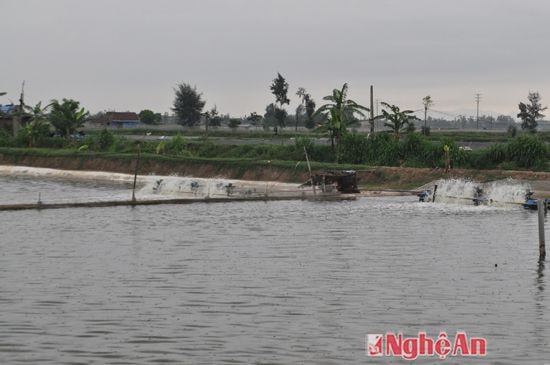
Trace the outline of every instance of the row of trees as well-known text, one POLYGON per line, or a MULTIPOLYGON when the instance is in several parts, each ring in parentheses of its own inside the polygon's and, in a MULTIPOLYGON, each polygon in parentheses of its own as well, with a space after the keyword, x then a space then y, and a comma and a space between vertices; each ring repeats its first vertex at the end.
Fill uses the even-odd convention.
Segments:
MULTIPOLYGON (((305 89, 300 86, 296 94, 300 99, 300 103, 296 109, 294 120, 296 131, 299 124, 304 124, 306 128, 313 129, 319 121, 325 123, 332 138, 338 139, 341 132, 341 124, 351 125, 358 122, 357 116, 363 117, 370 110, 356 103, 354 107, 339 105, 341 115, 331 115, 327 106, 316 109, 316 103, 305 89)), ((217 111, 215 107, 210 112, 202 113, 205 103, 201 94, 197 92, 196 87, 183 83, 177 86, 173 109, 180 124, 187 126, 197 125, 201 121, 201 117, 205 117, 205 126, 214 125, 221 120, 216 119, 217 111)), ((286 127, 286 122, 289 118, 289 114, 285 109, 285 105, 289 105, 290 101, 288 97, 289 84, 279 72, 272 82, 270 89, 275 98, 275 102, 267 106, 263 117, 254 112, 244 119, 256 126, 263 120, 265 126, 273 125, 275 133, 281 128, 286 127)), ((520 103, 518 116, 522 121, 520 128, 535 133, 540 119, 544 117, 542 113, 546 108, 541 105, 539 92, 533 92, 528 94, 528 103, 520 103)), ((384 107, 382 114, 373 119, 385 119, 394 131, 414 128, 412 122, 419 119, 413 116, 411 111, 406 111, 407 117, 392 118, 388 119, 390 115, 398 115, 403 112, 396 106, 385 103, 381 103, 384 107)), ((336 104, 342 104, 346 102, 348 87, 346 83, 341 89, 334 89, 332 94, 322 99, 336 104)), ((428 95, 422 99, 424 110, 424 125, 422 129, 424 135, 428 133, 427 121, 431 120, 436 122, 445 120, 428 119, 428 111, 433 105, 432 97, 428 95)), ((496 120, 492 117, 481 116, 482 125, 506 124, 515 123, 511 117, 499 116, 496 120)), ((480 119, 475 120, 460 116, 458 122, 464 126, 468 124, 479 123, 480 119)))
MULTIPOLYGON (((341 89, 334 89, 332 93, 322 99, 329 102, 316 109, 316 104, 311 96, 304 88, 300 87, 296 94, 300 99, 294 118, 296 131, 300 123, 309 129, 313 129, 318 123, 324 124, 333 146, 337 144, 347 127, 360 123, 358 117, 365 118, 369 109, 348 98, 348 85, 344 84, 341 89)), ((198 125, 203 117, 206 127, 220 125, 221 120, 215 107, 206 113, 201 112, 205 104, 201 94, 197 92, 196 88, 184 83, 179 85, 175 91, 175 96, 173 109, 180 124, 187 126, 198 125)), ((252 126, 258 126, 262 121, 265 128, 272 126, 276 135, 280 128, 286 127, 286 123, 289 119, 289 115, 285 108, 291 102, 288 96, 289 84, 279 72, 271 84, 270 89, 275 98, 274 102, 268 105, 263 116, 254 112, 245 118, 252 126)), ((409 110, 401 110, 398 106, 383 102, 381 114, 369 121, 373 124, 375 119, 383 119, 385 126, 391 129, 398 140, 402 132, 415 130, 414 121, 420 120, 409 110)), ((521 125, 522 129, 535 133, 540 119, 544 117, 542 113, 546 108, 541 106, 539 92, 529 93, 528 103, 520 103, 518 116, 522 121, 521 125)), ((422 99, 424 110, 424 124, 422 128, 423 135, 430 133, 426 121, 438 121, 428 117, 428 111, 434 103, 430 95, 422 99)), ((505 123, 506 127, 516 124, 511 117, 501 116, 496 119, 482 116, 482 123, 491 125, 505 123)), ((463 117, 457 121, 463 125, 473 124, 474 120, 463 117)), ((235 127, 241 123, 239 119, 228 119, 228 126, 235 127)), ((479 120, 474 121, 478 125, 479 120)))
MULTIPOLYGON (((302 102, 299 106, 295 117, 297 127, 300 116, 304 117, 307 125, 314 125, 315 120, 323 120, 333 148, 337 145, 348 127, 359 121, 358 117, 365 118, 370 109, 348 98, 348 85, 344 84, 340 89, 334 89, 332 93, 322 99, 328 102, 316 109, 316 104, 304 88, 300 88, 297 93, 302 102)), ((75 133, 82 126, 89 116, 89 112, 80 106, 79 102, 72 99, 62 99, 61 101, 53 100, 46 107, 39 103, 33 107, 23 106, 29 117, 27 123, 21 132, 28 142, 28 146, 35 146, 38 139, 49 134, 52 126, 58 136, 65 137, 75 133)), ((182 83, 176 91, 176 97, 174 101, 174 110, 181 124, 189 126, 197 125, 203 117, 207 126, 220 126, 222 119, 215 106, 207 113, 202 113, 205 104, 195 87, 182 83)), ((284 108, 290 101, 288 97, 288 83, 279 73, 270 87, 276 102, 268 105, 264 116, 252 112, 246 119, 251 125, 258 125, 262 120, 273 123, 275 132, 280 128, 284 127, 288 114, 284 108)), ((384 119, 384 125, 390 129, 397 141, 404 132, 415 130, 414 120, 418 120, 411 110, 401 110, 398 106, 383 102, 383 112, 373 119, 384 119)), ((544 116, 542 112, 547 109, 541 105, 539 93, 529 93, 528 103, 520 103, 518 117, 522 119, 522 129, 535 132, 539 121, 544 116)), ((140 112, 139 116, 142 121, 149 124, 159 124, 162 116, 147 109, 140 112)), ((228 127, 235 128, 241 123, 240 119, 227 117, 228 127)), ((433 104, 429 96, 423 99, 426 117, 428 108, 433 104)), ((426 125, 423 129, 425 133, 426 125)))
MULTIPOLYGON (((227 119, 227 124, 231 127, 238 125, 240 120, 236 118, 222 118, 219 114, 215 105, 210 111, 202 112, 206 102, 202 99, 202 93, 199 93, 195 87, 185 83, 180 83, 175 90, 175 96, 172 110, 175 114, 179 124, 191 127, 197 125, 203 120, 207 129, 211 126, 220 126, 222 119, 227 119)), ((253 112, 244 118, 253 126, 259 126, 263 120, 265 126, 273 126, 276 134, 278 129, 286 127, 286 123, 290 116, 284 107, 290 103, 288 96, 289 85, 280 73, 274 80, 270 87, 272 93, 275 97, 275 102, 267 105, 263 115, 253 112)), ((297 129, 299 124, 303 124, 309 129, 315 128, 316 123, 314 117, 314 113, 316 109, 316 104, 312 97, 304 88, 300 87, 296 94, 300 99, 300 103, 296 110, 295 119, 295 128, 297 129)))
MULTIPOLYGON (((337 144, 347 127, 359 122, 358 116, 364 118, 369 109, 348 98, 348 84, 346 83, 339 89, 334 89, 332 94, 323 98, 327 103, 316 109, 316 104, 312 97, 304 88, 300 87, 296 93, 301 102, 296 110, 295 119, 295 130, 301 120, 308 129, 315 127, 317 121, 324 121, 333 146, 337 144)), ((204 118, 206 127, 220 124, 220 119, 215 106, 212 110, 202 113, 205 103, 197 89, 189 84, 181 83, 175 90, 175 97, 172 110, 176 113, 179 124, 186 126, 195 126, 204 118)), ((283 76, 279 73, 270 86, 271 91, 275 98, 275 102, 268 105, 263 117, 255 112, 246 117, 247 121, 256 126, 263 120, 266 125, 272 125, 276 135, 279 128, 284 128, 288 119, 288 113, 284 107, 290 103, 288 96, 289 85, 283 76)), ((389 111, 383 110, 381 115, 375 118, 387 120, 385 125, 393 130, 396 138, 406 129, 411 127, 411 123, 415 118, 409 110, 401 111, 399 107, 386 103, 382 103, 389 111)), ((229 119, 229 127, 236 127, 239 123, 234 119, 229 119)))

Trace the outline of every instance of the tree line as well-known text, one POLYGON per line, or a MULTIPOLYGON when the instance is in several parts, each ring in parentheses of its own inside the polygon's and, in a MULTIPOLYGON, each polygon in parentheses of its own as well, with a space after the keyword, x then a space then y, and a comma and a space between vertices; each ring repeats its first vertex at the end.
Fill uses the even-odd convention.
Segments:
MULTIPOLYGON (((281 74, 277 73, 269 87, 275 101, 267 105, 263 114, 252 112, 244 118, 232 118, 228 115, 221 115, 215 106, 205 112, 206 101, 196 87, 186 83, 181 83, 176 86, 172 109, 180 125, 192 127, 203 122, 206 128, 220 126, 223 120, 231 128, 239 127, 243 119, 255 127, 273 128, 275 135, 280 129, 288 126, 288 122, 293 120, 295 129, 302 125, 309 129, 318 128, 329 136, 333 149, 338 146, 340 140, 350 127, 356 126, 367 117, 370 109, 349 98, 349 87, 347 83, 338 88, 333 89, 332 93, 323 98, 324 104, 318 107, 315 101, 305 88, 299 87, 296 94, 300 101, 292 119, 285 107, 290 104, 289 91, 289 84, 281 74)), ((33 107, 22 105, 20 109, 26 113, 26 124, 20 132, 27 141, 29 146, 36 145, 36 140, 51 133, 52 127, 56 135, 66 137, 72 135, 92 116, 77 100, 63 98, 61 101, 53 99, 46 107, 39 103, 33 107)), ((380 115, 368 117, 369 122, 373 125, 375 120, 381 120, 393 135, 398 141, 402 134, 413 132, 420 119, 414 116, 412 110, 403 110, 398 106, 382 101, 383 108, 380 115)), ((547 108, 542 106, 540 93, 530 91, 527 102, 519 102, 517 117, 521 119, 521 129, 536 134, 539 121, 544 117, 543 113, 547 108)), ((442 123, 446 121, 426 117, 433 104, 430 95, 422 99, 424 107, 424 124, 421 129, 423 134, 429 134, 428 121, 442 123)), ((146 124, 160 124, 163 116, 148 109, 144 109, 139 114, 140 120, 146 124)), ((515 123, 511 117, 500 116, 496 119, 482 115, 482 123, 487 124, 512 123, 515 129, 515 123)), ((457 120, 464 126, 474 124, 474 119, 461 116, 457 120)))
MULTIPOLYGON (((281 74, 277 73, 270 86, 271 92, 274 96, 274 102, 267 105, 263 115, 253 112, 243 118, 227 118, 227 125, 231 127, 237 127, 243 119, 257 127, 272 128, 276 135, 281 128, 287 127, 289 121, 294 123, 295 130, 300 124, 309 129, 321 126, 326 130, 334 146, 348 128, 359 125, 360 119, 365 120, 370 109, 348 98, 349 87, 347 83, 338 89, 334 89, 332 94, 325 96, 322 100, 330 102, 318 108, 316 103, 304 87, 299 87, 297 93, 300 102, 292 117, 284 107, 291 102, 288 96, 289 84, 281 74)), ((197 91, 196 87, 182 82, 175 90, 175 96, 172 109, 176 116, 178 123, 184 126, 192 127, 200 124, 203 120, 206 127, 220 125, 221 120, 215 107, 207 112, 203 112, 205 102, 201 93, 197 91)), ((441 118, 427 117, 435 101, 428 95, 422 99, 424 110, 424 123, 421 129, 422 134, 428 135, 430 131, 428 124, 437 127, 449 127, 476 128, 480 125, 484 128, 498 127, 515 128, 516 124, 512 117, 501 115, 496 118, 483 115, 478 118, 459 116, 453 121, 441 118)), ((383 120, 385 126, 389 128, 397 138, 403 133, 414 131, 421 120, 415 116, 411 110, 402 110, 399 106, 386 102, 382 102, 383 108, 380 115, 368 119, 371 124, 376 120, 383 120)), ((520 127, 527 132, 536 133, 539 121, 544 117, 543 112, 547 109, 541 105, 541 98, 539 92, 530 92, 526 103, 520 102, 518 106, 520 112, 516 115, 521 121, 520 127)))

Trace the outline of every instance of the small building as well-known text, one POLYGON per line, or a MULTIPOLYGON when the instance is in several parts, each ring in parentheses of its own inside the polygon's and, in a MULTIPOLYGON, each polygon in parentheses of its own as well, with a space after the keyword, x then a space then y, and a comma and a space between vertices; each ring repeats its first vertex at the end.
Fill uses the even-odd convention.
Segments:
POLYGON ((0 128, 7 130, 12 131, 14 127, 18 128, 22 125, 26 125, 33 117, 28 113, 24 112, 20 117, 18 126, 14 126, 14 118, 18 110, 18 106, 13 104, 6 105, 0 105, 0 128))
POLYGON ((0 114, 9 115, 13 113, 17 110, 17 106, 12 104, 8 104, 10 105, 0 105, 0 114))
POLYGON ((327 171, 321 171, 313 176, 302 186, 311 186, 313 184, 320 187, 322 192, 332 193, 336 191, 338 192, 347 194, 360 192, 357 185, 358 181, 356 170, 347 170, 343 171, 339 170, 329 170, 327 171))
POLYGON ((116 128, 135 128, 139 126, 140 121, 139 117, 136 113, 132 112, 107 112, 105 120, 106 125, 116 128))

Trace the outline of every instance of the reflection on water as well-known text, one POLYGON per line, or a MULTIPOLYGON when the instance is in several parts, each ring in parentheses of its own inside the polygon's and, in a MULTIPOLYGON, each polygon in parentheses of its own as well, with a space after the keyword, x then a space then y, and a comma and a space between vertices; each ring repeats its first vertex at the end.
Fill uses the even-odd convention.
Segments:
MULTIPOLYGON (((364 334, 401 331, 410 337, 423 330, 436 337, 440 330, 451 332, 463 330, 472 336, 487 338, 489 356, 471 363, 540 364, 550 360, 550 300, 544 289, 548 278, 543 264, 537 266, 538 246, 535 214, 517 209, 417 203, 415 196, 338 202, 263 202, 81 209, 45 211, 0 212, 1 239, 0 248, 0 363, 64 364, 113 363, 120 364, 181 363, 202 364, 225 363, 276 363, 343 364, 374 363, 364 356, 364 334)), ((123 188, 102 187, 3 179, 0 183, 2 200, 24 196, 32 183, 45 187, 54 199, 71 194, 127 194, 123 188)), ((445 363, 462 362, 452 358, 445 363)))

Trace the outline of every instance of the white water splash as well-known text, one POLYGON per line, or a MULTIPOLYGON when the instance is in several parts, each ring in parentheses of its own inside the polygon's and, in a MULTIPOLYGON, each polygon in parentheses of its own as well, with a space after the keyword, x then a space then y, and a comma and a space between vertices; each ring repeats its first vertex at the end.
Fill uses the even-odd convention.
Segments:
POLYGON ((483 195, 494 204, 514 204, 524 202, 526 191, 530 190, 531 186, 527 183, 521 182, 511 179, 502 180, 485 183, 481 183, 469 180, 455 179, 439 180, 436 183, 438 187, 436 195, 436 202, 471 203, 474 196, 475 191, 477 187, 483 189, 483 195))
POLYGON ((279 196, 301 194, 312 189, 304 188, 297 184, 255 181, 223 179, 224 178, 211 178, 213 179, 202 178, 171 176, 147 176, 145 179, 145 185, 139 190, 139 195, 149 197, 154 196, 194 198, 201 198, 210 197, 214 198, 229 197, 264 196, 279 196))
MULTIPOLYGON (((221 178, 202 178, 171 176, 138 175, 136 197, 141 198, 167 198, 185 198, 194 199, 210 197, 215 198, 257 196, 288 196, 308 194, 312 193, 311 187, 303 187, 298 184, 283 183, 267 181, 234 180, 221 178)), ((19 177, 59 181, 82 182, 88 183, 93 182, 100 184, 121 184, 131 189, 135 175, 109 172, 92 171, 66 170, 20 166, 8 166, 0 165, 0 176, 19 177)))

